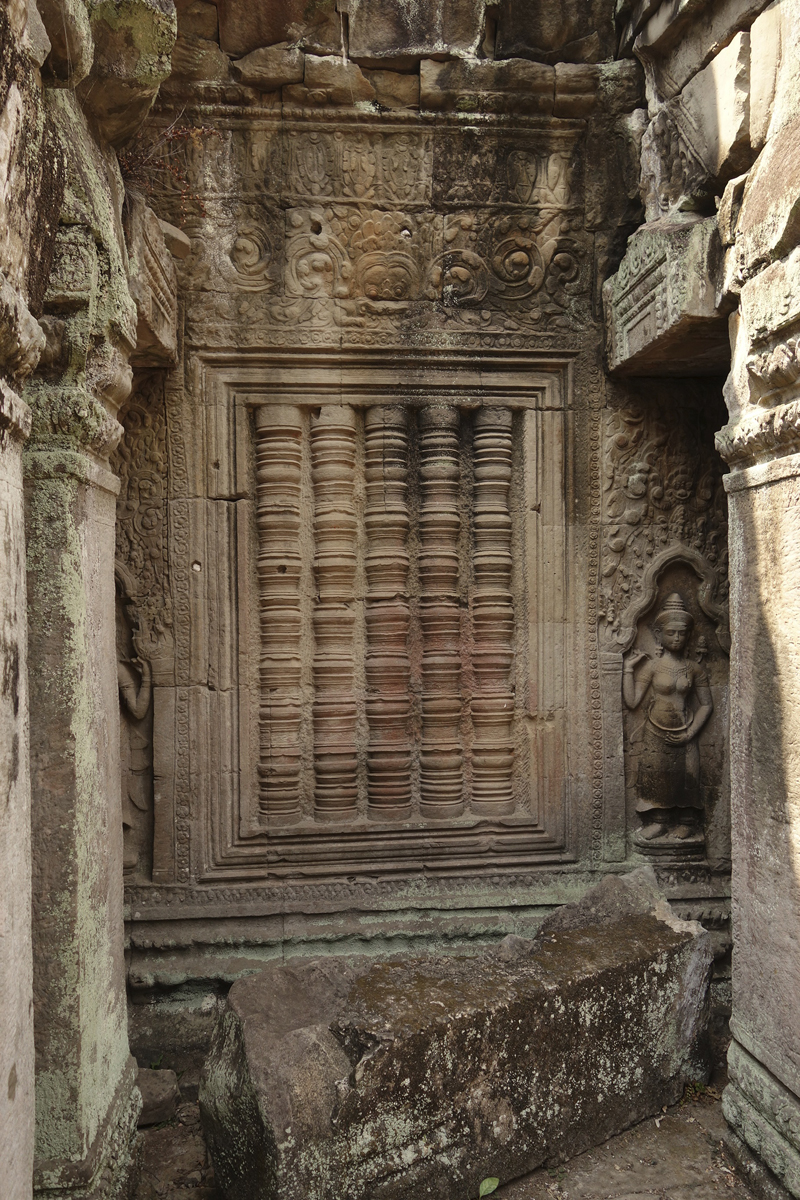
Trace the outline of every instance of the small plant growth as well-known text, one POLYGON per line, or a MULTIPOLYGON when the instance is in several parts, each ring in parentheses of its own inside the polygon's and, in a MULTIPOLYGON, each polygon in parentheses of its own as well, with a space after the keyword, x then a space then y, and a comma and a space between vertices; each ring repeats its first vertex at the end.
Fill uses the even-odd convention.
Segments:
POLYGON ((200 146, 203 140, 210 137, 220 137, 218 131, 209 126, 184 123, 182 112, 169 125, 159 128, 148 123, 118 155, 123 180, 127 189, 138 191, 157 208, 158 201, 177 198, 178 212, 173 211, 174 204, 170 206, 170 217, 178 219, 182 227, 192 211, 205 217, 205 208, 202 198, 193 190, 187 169, 188 152, 200 146))

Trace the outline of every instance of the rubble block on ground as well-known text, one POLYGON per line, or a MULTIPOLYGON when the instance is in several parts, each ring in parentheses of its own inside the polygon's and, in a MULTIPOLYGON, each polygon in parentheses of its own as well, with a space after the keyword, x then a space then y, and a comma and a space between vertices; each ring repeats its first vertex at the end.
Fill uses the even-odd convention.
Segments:
POLYGON ((492 950, 474 956, 394 960, 318 958, 278 964, 234 985, 216 1030, 200 1091, 201 1112, 219 1186, 227 1200, 400 1200, 409 1196, 459 1200, 476 1194, 483 1177, 509 1180, 546 1162, 564 1160, 678 1100, 687 1081, 706 1077, 703 1047, 711 951, 708 936, 697 924, 677 920, 655 890, 650 872, 605 880, 578 904, 556 912, 532 942, 512 936, 492 950))

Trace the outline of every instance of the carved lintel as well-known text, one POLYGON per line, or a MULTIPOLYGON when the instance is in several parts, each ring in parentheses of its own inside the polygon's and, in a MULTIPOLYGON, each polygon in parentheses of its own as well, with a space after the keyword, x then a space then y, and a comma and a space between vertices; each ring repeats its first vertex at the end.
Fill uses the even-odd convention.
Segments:
POLYGON ((609 368, 619 375, 702 375, 726 372, 730 356, 726 311, 717 310, 714 282, 722 261, 722 250, 715 218, 699 221, 689 217, 668 231, 643 227, 632 239, 616 275, 606 282, 603 291, 608 340, 609 368))
POLYGON ((299 816, 300 742, 301 704, 300 505, 302 446, 302 418, 299 409, 288 406, 265 406, 258 409, 256 421, 256 450, 257 522, 259 541, 258 564, 261 627, 259 797, 260 811, 268 817, 291 821, 299 816))
POLYGON ((353 494, 355 475, 356 437, 356 415, 352 406, 324 406, 317 417, 312 418, 311 444, 314 514, 316 602, 313 616, 315 643, 313 671, 315 691, 313 709, 315 788, 315 813, 318 819, 345 819, 355 816, 358 792, 356 735, 357 711, 353 679, 354 669, 353 638, 355 618, 356 518, 353 494))
POLYGON ((408 596, 408 453, 407 410, 389 406, 370 409, 366 416, 366 477, 367 585, 367 715, 369 726, 368 769, 368 799, 370 816, 401 819, 411 812, 410 669, 407 643, 410 615, 408 596))
POLYGON ((474 545, 473 662, 476 686, 471 705, 474 735, 473 758, 473 810, 498 815, 513 812, 514 804, 512 786, 514 697, 511 674, 514 656, 514 616, 511 589, 511 516, 509 506, 512 460, 512 414, 510 409, 485 408, 476 415, 474 441, 474 545))
POLYGON ((420 414, 421 499, 419 568, 421 593, 420 614, 423 637, 423 686, 422 711, 421 786, 420 810, 424 816, 437 818, 458 815, 463 809, 462 779, 463 757, 460 728, 462 711, 459 587, 460 481, 459 440, 460 414, 456 408, 426 406, 420 414))

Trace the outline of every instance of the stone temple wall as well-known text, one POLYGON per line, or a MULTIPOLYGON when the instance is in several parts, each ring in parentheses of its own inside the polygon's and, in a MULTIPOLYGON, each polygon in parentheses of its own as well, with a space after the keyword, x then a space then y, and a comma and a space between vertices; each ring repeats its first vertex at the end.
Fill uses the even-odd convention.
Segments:
POLYGON ((563 5, 550 26, 531 6, 434 5, 418 25, 404 23, 405 6, 363 3, 348 8, 274 5, 274 25, 243 3, 181 5, 172 76, 122 165, 159 217, 183 228, 192 250, 177 266, 181 332, 175 369, 140 372, 120 417, 117 565, 120 661, 134 662, 133 704, 122 699, 129 979, 139 1000, 155 985, 224 983, 279 953, 465 945, 535 928, 546 910, 579 894, 600 874, 650 860, 684 915, 707 919, 724 954, 728 916, 727 605, 726 504, 712 435, 722 421, 719 376, 638 390, 605 378, 601 288, 641 216, 638 155, 644 78, 636 60, 613 61, 616 32, 607 6, 563 5), (701 762, 687 824, 670 808, 659 838, 643 838, 637 783, 648 700, 628 711, 623 700, 623 654, 632 646, 657 659, 656 616, 676 590, 695 622, 686 652, 711 693, 713 712, 676 767, 701 762))

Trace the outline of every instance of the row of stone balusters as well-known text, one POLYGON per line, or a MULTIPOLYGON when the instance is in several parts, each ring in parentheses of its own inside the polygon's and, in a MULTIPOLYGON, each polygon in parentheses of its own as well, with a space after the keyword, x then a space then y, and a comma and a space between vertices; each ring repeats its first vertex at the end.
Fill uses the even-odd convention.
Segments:
MULTIPOLYGON (((368 804, 373 818, 404 819, 412 813, 410 664, 408 655, 409 607, 408 409, 388 406, 368 409, 365 422, 367 633, 368 804)), ((316 598, 314 611, 313 718, 316 819, 345 820, 355 816, 357 801, 357 760, 353 646, 357 524, 353 487, 356 458, 356 413, 350 406, 325 406, 311 422, 316 598)), ((260 806, 269 818, 295 820, 300 813, 301 643, 301 485, 302 417, 299 409, 287 406, 258 409, 256 457, 261 610, 260 806)), ((423 643, 420 815, 436 820, 456 816, 463 810, 463 755, 460 730, 462 650, 459 593, 460 483, 459 410, 432 406, 420 410, 420 619, 423 643)), ((514 614, 511 593, 511 411, 488 407, 475 414, 474 461, 473 741, 473 810, 498 816, 512 811, 514 614)))

